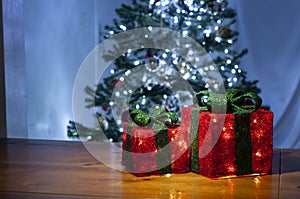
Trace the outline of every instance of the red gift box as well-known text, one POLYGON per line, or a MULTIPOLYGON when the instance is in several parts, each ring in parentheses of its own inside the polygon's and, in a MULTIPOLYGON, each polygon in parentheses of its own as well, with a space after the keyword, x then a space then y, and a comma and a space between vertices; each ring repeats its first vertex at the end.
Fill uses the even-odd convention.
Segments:
POLYGON ((124 123, 123 126, 124 131, 122 140, 123 146, 122 163, 127 171, 137 176, 159 175, 171 173, 185 173, 190 171, 190 162, 189 139, 189 131, 181 126, 171 127, 165 130, 157 132, 150 128, 132 126, 128 123, 124 123))
POLYGON ((182 116, 183 125, 190 129, 191 137, 195 138, 191 142, 191 170, 204 176, 212 178, 256 174, 267 174, 271 173, 272 165, 272 142, 273 120, 273 113, 269 111, 260 108, 254 112, 247 114, 216 114, 206 111, 200 111, 194 107, 183 107, 182 116))

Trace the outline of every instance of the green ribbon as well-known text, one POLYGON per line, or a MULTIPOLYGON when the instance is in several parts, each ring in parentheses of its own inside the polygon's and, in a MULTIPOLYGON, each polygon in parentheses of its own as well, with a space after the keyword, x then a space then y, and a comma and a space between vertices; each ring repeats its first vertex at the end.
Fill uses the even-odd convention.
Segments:
POLYGON ((198 92, 195 99, 197 99, 200 110, 207 110, 214 113, 228 113, 241 114, 254 112, 256 110, 261 107, 262 101, 262 100, 256 93, 250 92, 244 93, 241 91, 237 89, 227 89, 225 95, 223 94, 214 93, 206 90, 198 92), (253 103, 252 105, 244 105, 244 103, 246 99, 250 99, 253 103))
POLYGON ((150 115, 149 115, 138 109, 132 110, 129 115, 129 121, 131 121, 131 125, 135 124, 139 126, 144 127, 148 126, 152 128, 155 132, 157 132, 161 130, 168 129, 168 127, 174 127, 176 126, 178 121, 178 117, 175 113, 169 112, 162 108, 158 108, 160 109, 154 109, 151 117, 150 115))

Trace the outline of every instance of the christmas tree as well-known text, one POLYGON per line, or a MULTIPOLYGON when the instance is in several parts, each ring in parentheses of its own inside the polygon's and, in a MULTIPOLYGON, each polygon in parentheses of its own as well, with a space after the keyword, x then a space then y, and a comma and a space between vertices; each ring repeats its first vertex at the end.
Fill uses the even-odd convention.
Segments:
MULTIPOLYGON (((112 99, 113 94, 120 98, 126 95, 130 95, 130 99, 128 109, 141 109, 146 112, 149 112, 149 107, 158 106, 162 107, 174 112, 180 112, 180 104, 177 97, 166 85, 160 84, 162 78, 167 78, 170 83, 174 74, 166 69, 170 67, 179 72, 185 80, 189 83, 195 92, 209 89, 208 82, 203 79, 203 75, 211 70, 218 70, 222 77, 225 88, 237 88, 243 91, 259 93, 260 89, 256 85, 258 81, 249 81, 246 77, 246 72, 240 67, 240 60, 247 52, 246 48, 239 53, 233 45, 237 42, 238 32, 233 29, 236 22, 236 14, 235 10, 229 7, 227 0, 133 0, 130 5, 123 4, 116 12, 120 18, 112 20, 114 25, 105 27, 106 32, 104 39, 110 38, 117 34, 128 30, 145 27, 150 30, 155 27, 159 27, 171 29, 179 32, 184 36, 190 37, 200 44, 209 53, 215 64, 199 69, 191 64, 182 57, 173 53, 172 49, 155 49, 147 48, 135 50, 128 49, 128 51, 118 58, 108 70, 109 75, 103 77, 95 89, 89 87, 85 88, 88 95, 87 100, 87 108, 99 107, 99 113, 96 115, 105 134, 111 141, 120 141, 122 132, 121 122, 125 120, 127 116, 126 112, 117 114, 123 114, 122 120, 115 121, 112 115, 112 107, 117 106, 112 99), (143 78, 144 84, 135 90, 127 90, 122 88, 124 79, 128 74, 132 73, 132 69, 141 64, 145 64, 149 72, 156 74, 156 79, 145 76, 143 78), (115 88, 120 88, 123 92, 112 93, 115 88)), ((70 122, 68 129, 68 135, 71 137, 78 137, 78 132, 76 128, 80 128, 80 136, 84 137, 88 140, 100 140, 101 136, 95 130, 70 122)), ((115 52, 110 52, 106 55, 108 59, 115 52)), ((134 85, 134 78, 130 78, 134 85)), ((174 84, 177 78, 174 78, 174 84)))

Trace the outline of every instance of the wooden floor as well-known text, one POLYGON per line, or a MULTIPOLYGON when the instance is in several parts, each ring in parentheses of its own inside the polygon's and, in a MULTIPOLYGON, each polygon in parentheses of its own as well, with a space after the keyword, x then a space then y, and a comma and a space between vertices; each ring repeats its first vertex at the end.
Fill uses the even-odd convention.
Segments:
MULTIPOLYGON (((14 199, 19 198, 37 199, 44 198, 50 199, 57 198, 61 199, 90 198, 167 198, 171 199, 202 198, 284 198, 282 199, 300 198, 300 150, 274 149, 273 166, 273 174, 265 176, 256 176, 241 178, 216 180, 212 180, 192 173, 167 176, 136 177, 130 174, 112 169, 106 166, 97 160, 89 153, 84 145, 80 142, 17 140, 0 141, 0 199, 10 198, 14 199)), ((110 150, 107 143, 101 152, 108 154, 110 150)))

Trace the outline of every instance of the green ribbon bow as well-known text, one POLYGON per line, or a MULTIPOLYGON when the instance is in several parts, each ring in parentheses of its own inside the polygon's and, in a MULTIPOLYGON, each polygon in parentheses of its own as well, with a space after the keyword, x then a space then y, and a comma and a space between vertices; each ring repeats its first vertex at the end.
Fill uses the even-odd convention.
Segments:
POLYGON ((158 108, 160 109, 154 109, 152 116, 151 116, 144 112, 138 109, 132 110, 129 115, 129 121, 130 121, 136 124, 136 125, 144 127, 149 125, 154 131, 158 131, 166 129, 169 127, 175 127, 178 121, 178 117, 175 113, 169 112, 162 108, 158 108))
POLYGON ((229 112, 227 113, 241 114, 254 112, 256 110, 261 107, 262 101, 262 99, 256 94, 252 92, 243 93, 243 92, 237 89, 227 89, 225 95, 223 94, 212 93, 212 92, 205 90, 206 91, 201 91, 196 94, 196 99, 197 99, 200 110, 207 110, 214 113, 224 113, 229 112), (253 104, 249 105, 244 104, 246 99, 252 100, 253 104))

